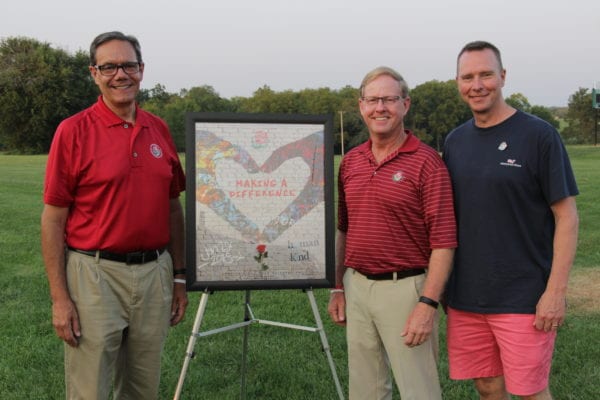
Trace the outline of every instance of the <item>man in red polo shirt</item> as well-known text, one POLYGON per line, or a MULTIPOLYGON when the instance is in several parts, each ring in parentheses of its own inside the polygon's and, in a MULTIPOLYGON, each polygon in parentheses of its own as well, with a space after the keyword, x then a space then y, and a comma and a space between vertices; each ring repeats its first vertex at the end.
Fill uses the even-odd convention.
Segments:
POLYGON ((363 119, 369 130, 369 140, 346 154, 340 166, 338 181, 339 189, 338 227, 336 247, 336 288, 332 292, 328 310, 334 322, 347 327, 350 400, 391 399, 391 369, 403 400, 442 399, 437 369, 437 307, 451 268, 456 239, 451 183, 446 169, 439 155, 404 128, 403 119, 410 107, 407 84, 397 72, 387 67, 379 67, 367 74, 360 87, 359 107, 363 119))
POLYGON ((107 32, 96 37, 90 47, 90 72, 101 93, 96 104, 62 122, 57 129, 48 158, 44 191, 44 208, 41 221, 42 250, 50 287, 54 329, 65 344, 65 365, 66 397, 70 399, 107 399, 114 384, 114 399, 157 399, 160 373, 160 357, 169 326, 181 322, 188 302, 185 287, 183 213, 178 196, 185 188, 184 174, 167 126, 159 118, 140 109, 135 102, 144 70, 140 46, 136 38, 117 32, 107 32))

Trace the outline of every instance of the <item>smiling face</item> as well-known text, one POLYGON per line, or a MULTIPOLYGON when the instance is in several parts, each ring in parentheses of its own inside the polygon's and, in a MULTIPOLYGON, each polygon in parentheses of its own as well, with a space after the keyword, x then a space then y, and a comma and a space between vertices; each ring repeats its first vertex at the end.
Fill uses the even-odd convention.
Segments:
POLYGON ((396 135, 401 135, 404 131, 403 119, 410 107, 410 97, 403 98, 402 90, 399 82, 389 75, 381 75, 368 83, 364 88, 362 93, 362 97, 359 101, 359 106, 361 115, 369 131, 371 137, 387 138, 396 135), (398 96, 399 100, 392 104, 386 104, 381 100, 377 100, 376 104, 370 105, 363 99, 375 97, 384 98, 398 96))
POLYGON ((462 54, 458 60, 457 73, 457 81, 459 93, 475 115, 491 115, 502 108, 504 101, 502 94, 502 88, 505 82, 505 70, 501 68, 500 64, 494 52, 490 49, 484 49, 482 50, 467 51, 462 54))
MULTIPOLYGON (((128 74, 122 68, 118 68, 116 74, 112 76, 108 76, 102 75, 98 69, 90 65, 90 71, 95 82, 98 86, 103 97, 104 102, 113 112, 123 117, 123 113, 132 112, 135 108, 135 98, 139 90, 143 75, 144 65, 141 63, 139 72, 128 74)), ((96 51, 96 64, 100 66, 111 64, 119 65, 124 63, 133 62, 138 62, 134 48, 129 42, 121 40, 111 40, 100 45, 96 51)))

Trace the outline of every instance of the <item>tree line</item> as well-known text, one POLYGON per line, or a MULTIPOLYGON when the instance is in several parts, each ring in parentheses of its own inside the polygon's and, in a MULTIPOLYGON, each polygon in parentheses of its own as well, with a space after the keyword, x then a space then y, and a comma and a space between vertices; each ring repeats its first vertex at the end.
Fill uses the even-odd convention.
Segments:
MULTIPOLYGON (((86 52, 80 51, 72 54, 32 38, 13 37, 0 40, 0 151, 14 153, 44 153, 48 151, 56 127, 63 119, 84 109, 96 101, 98 91, 88 71, 89 60, 86 52)), ((190 112, 277 113, 304 114, 333 114, 336 152, 341 149, 341 124, 343 120, 344 146, 346 151, 367 139, 368 133, 362 121, 357 107, 358 89, 349 85, 337 90, 326 88, 274 91, 267 85, 259 88, 249 97, 222 98, 210 85, 197 86, 174 93, 168 92, 163 85, 159 84, 150 89, 141 89, 138 98, 140 106, 161 117, 168 123, 178 150, 183 151, 185 147, 185 113, 190 112)), ((459 96, 454 80, 442 81, 432 80, 416 86, 410 92, 412 105, 404 124, 422 140, 435 148, 440 149, 446 134, 459 124, 471 118, 471 113, 459 96)), ((595 111, 592 107, 592 92, 588 89, 580 88, 570 96, 568 108, 551 108, 531 104, 523 94, 517 93, 508 97, 506 101, 514 107, 538 116, 558 128, 567 144, 594 143, 595 111)))

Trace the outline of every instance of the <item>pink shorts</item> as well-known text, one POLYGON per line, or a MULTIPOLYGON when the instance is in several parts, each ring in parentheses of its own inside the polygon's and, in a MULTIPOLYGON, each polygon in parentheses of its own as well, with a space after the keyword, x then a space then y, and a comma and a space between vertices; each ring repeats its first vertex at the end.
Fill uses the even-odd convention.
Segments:
POLYGON ((547 387, 556 335, 556 331, 546 332, 537 330, 533 325, 535 314, 479 314, 448 308, 447 339, 450 378, 457 380, 500 376, 504 376, 506 388, 509 393, 520 396, 528 396, 539 392, 547 387))

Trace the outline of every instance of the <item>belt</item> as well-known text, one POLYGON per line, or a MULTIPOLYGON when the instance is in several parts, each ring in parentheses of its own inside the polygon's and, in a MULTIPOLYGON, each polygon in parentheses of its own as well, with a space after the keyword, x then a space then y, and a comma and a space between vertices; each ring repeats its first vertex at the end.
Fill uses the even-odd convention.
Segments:
POLYGON ((89 256, 95 257, 98 255, 100 258, 112 261, 120 262, 128 264, 142 264, 154 261, 166 250, 163 248, 161 249, 141 251, 125 253, 118 253, 102 250, 84 250, 73 248, 69 246, 68 249, 75 252, 89 256))
POLYGON ((403 279, 408 277, 420 275, 425 273, 425 268, 414 268, 412 269, 402 270, 400 271, 369 275, 363 274, 367 279, 372 280, 386 280, 403 279))

